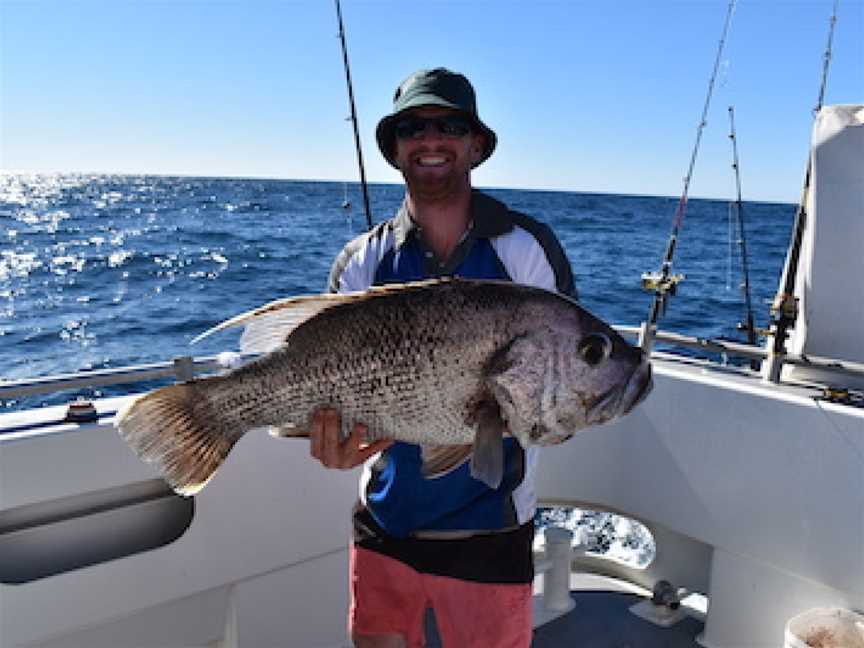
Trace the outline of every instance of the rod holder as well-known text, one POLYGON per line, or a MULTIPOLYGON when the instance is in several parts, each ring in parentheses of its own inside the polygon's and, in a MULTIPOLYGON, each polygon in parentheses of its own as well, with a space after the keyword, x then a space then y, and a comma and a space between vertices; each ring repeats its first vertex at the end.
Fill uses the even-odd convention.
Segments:
POLYGON ((573 608, 574 602, 570 595, 570 584, 572 549, 573 532, 567 529, 559 527, 547 527, 544 532, 546 557, 549 562, 548 570, 544 573, 543 596, 543 604, 548 611, 565 612, 573 608))
POLYGON ((638 345, 646 355, 650 355, 652 350, 657 330, 657 325, 644 320, 640 325, 638 331, 638 345))
POLYGON ((193 358, 190 356, 182 356, 173 359, 173 365, 176 378, 178 382, 188 382, 193 380, 195 375, 195 367, 193 358))

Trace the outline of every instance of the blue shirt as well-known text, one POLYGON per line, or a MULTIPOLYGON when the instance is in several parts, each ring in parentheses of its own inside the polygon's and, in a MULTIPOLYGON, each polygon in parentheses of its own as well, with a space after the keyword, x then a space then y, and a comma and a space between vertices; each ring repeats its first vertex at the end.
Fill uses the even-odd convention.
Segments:
MULTIPOLYGON (((572 273, 564 252, 549 228, 525 215, 508 209, 504 204, 476 190, 472 195, 470 227, 449 258, 442 262, 426 244, 421 230, 411 218, 404 204, 395 217, 350 242, 336 259, 330 277, 330 290, 344 292, 364 289, 372 285, 409 282, 439 276, 510 280, 542 287, 575 296, 572 273)), ((514 438, 505 438, 504 443, 504 476, 498 488, 493 489, 470 476, 470 462, 466 461, 443 475, 430 478, 422 475, 421 446, 399 441, 365 465, 360 497, 378 524, 391 536, 402 537, 424 532, 489 532, 515 528, 533 517, 536 501, 533 489, 533 473, 536 462, 536 449, 524 450, 514 438)))

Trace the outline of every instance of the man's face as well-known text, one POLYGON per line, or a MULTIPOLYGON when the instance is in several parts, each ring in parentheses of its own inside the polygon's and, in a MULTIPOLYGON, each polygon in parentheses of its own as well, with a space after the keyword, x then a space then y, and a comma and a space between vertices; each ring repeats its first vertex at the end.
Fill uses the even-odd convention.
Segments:
POLYGON ((471 122, 456 111, 437 107, 410 110, 397 122, 395 144, 395 159, 413 196, 428 200, 443 199, 470 187, 469 173, 471 168, 482 156, 484 148, 484 136, 471 130, 465 133, 465 124, 470 128, 471 122), (424 124, 423 120, 431 120, 424 124))

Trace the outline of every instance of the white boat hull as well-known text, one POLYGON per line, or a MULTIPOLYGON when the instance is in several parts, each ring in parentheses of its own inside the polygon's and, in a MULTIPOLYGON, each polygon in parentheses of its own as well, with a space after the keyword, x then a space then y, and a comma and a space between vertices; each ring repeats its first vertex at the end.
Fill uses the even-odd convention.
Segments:
MULTIPOLYGON (((676 553, 658 537, 658 558, 677 574, 676 584, 708 594, 710 604, 702 642, 710 648, 781 645, 786 620, 815 606, 864 607, 864 409, 815 400, 813 390, 765 384, 760 378, 679 359, 655 360, 656 385, 651 397, 624 420, 583 432, 567 443, 543 450, 537 490, 542 501, 615 510, 709 546, 708 554, 676 553), (686 582, 688 574, 711 574, 707 578, 686 582)), ((338 646, 346 644, 348 512, 356 496, 357 472, 326 471, 309 458, 306 441, 272 439, 262 431, 244 437, 212 482, 195 499, 194 518, 180 538, 162 547, 20 584, 0 584, 0 646, 116 648, 120 646, 338 646)), ((102 425, 68 426, 5 439, 0 447, 0 516, 81 494, 146 482, 154 476, 118 438, 109 420, 102 425)), ((11 427, 10 416, 4 414, 0 426, 11 427)))
MULTIPOLYGON (((860 408, 815 400, 816 390, 766 384, 756 376, 719 372, 699 363, 655 361, 655 388, 647 402, 622 421, 587 431, 561 447, 544 449, 538 486, 540 499, 614 510, 705 543, 712 549, 707 593, 710 603, 703 641, 710 648, 738 648, 782 645, 786 620, 816 605, 864 609, 864 410, 860 408)), ((692 589, 700 589, 700 583, 677 582, 692 589)), ((674 564, 676 557, 666 555, 663 560, 674 564)))

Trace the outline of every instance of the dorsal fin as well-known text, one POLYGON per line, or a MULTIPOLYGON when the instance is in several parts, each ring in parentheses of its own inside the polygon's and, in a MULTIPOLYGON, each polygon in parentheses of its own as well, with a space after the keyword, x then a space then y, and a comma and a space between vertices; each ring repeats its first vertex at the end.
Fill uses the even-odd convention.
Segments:
POLYGON ((284 344, 292 331, 305 322, 330 308, 349 303, 377 298, 405 290, 409 290, 449 281, 451 279, 434 279, 415 282, 372 287, 365 291, 339 294, 333 293, 299 296, 277 300, 231 318, 204 332, 192 340, 192 344, 212 334, 232 327, 246 326, 239 343, 243 353, 264 353, 272 351, 284 344))

